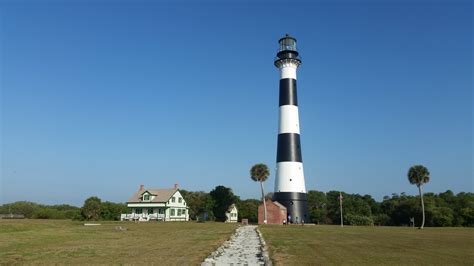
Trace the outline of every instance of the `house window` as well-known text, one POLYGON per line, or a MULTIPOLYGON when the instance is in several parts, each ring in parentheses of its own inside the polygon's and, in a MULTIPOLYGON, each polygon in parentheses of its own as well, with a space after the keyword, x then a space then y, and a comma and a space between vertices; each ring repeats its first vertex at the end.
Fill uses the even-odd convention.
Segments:
POLYGON ((145 194, 144 196, 143 194, 143 200, 145 201, 149 201, 150 199, 150 195, 149 194, 145 194))
POLYGON ((186 214, 186 210, 184 208, 182 211, 182 215, 185 216, 186 214))
POLYGON ((153 208, 149 208, 148 210, 148 214, 153 214, 154 210, 153 212, 153 208))
POLYGON ((140 208, 136 208, 135 211, 136 214, 141 214, 142 213, 142 209, 140 208))
POLYGON ((164 209, 160 208, 159 210, 158 208, 158 213, 160 214, 164 214, 164 209))
POLYGON ((172 197, 171 201, 174 203, 176 199, 175 197, 172 197))
POLYGON ((178 199, 179 204, 180 203, 182 203, 182 198, 180 196, 178 199))
POLYGON ((178 209, 177 212, 177 216, 181 216, 181 209, 178 209))
POLYGON ((170 216, 175 216, 175 209, 171 209, 171 213, 170 216))

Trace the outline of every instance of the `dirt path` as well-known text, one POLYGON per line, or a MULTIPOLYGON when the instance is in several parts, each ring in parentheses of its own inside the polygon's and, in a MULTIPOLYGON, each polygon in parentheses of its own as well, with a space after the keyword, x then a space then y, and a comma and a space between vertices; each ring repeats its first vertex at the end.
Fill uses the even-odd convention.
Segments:
POLYGON ((265 265, 262 253, 262 242, 257 231, 257 226, 247 225, 249 226, 243 226, 238 228, 233 236, 207 258, 205 260, 201 265, 203 266, 214 265, 265 265))

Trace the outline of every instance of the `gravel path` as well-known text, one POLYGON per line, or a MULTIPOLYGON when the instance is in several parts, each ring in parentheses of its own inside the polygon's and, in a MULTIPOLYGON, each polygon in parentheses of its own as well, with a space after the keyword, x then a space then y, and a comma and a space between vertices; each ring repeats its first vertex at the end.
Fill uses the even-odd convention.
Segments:
POLYGON ((243 226, 238 228, 233 236, 207 258, 205 260, 200 266, 221 265, 265 265, 262 253, 262 242, 257 231, 257 226, 247 225, 249 226, 243 226))

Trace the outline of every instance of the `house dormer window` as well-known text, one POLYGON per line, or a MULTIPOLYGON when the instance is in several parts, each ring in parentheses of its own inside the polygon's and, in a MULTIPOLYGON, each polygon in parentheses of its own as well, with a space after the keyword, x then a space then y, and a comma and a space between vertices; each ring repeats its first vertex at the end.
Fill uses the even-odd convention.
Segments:
POLYGON ((144 194, 143 197, 143 201, 149 201, 150 199, 150 195, 148 194, 144 194))

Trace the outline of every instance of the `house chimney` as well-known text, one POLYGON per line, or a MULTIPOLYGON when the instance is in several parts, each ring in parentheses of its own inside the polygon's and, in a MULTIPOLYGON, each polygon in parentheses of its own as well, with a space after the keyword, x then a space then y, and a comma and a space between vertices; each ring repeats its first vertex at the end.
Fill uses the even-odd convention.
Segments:
POLYGON ((140 192, 142 190, 144 190, 144 185, 142 185, 144 184, 140 185, 140 190, 139 188, 140 192))
POLYGON ((178 184, 176 182, 174 185, 174 189, 178 189, 178 184))

